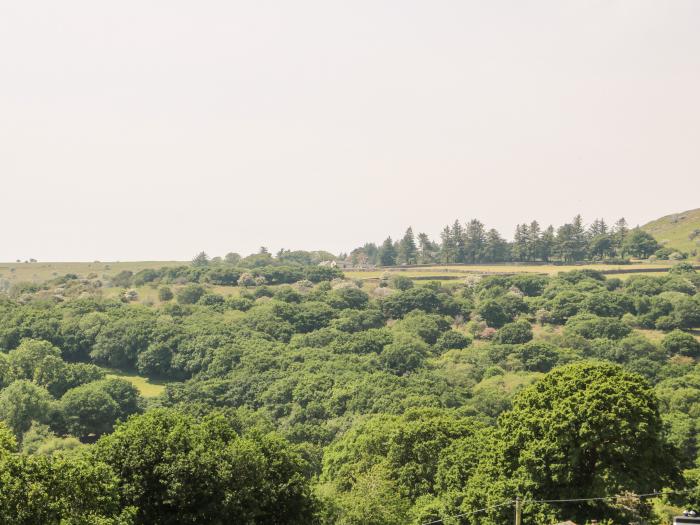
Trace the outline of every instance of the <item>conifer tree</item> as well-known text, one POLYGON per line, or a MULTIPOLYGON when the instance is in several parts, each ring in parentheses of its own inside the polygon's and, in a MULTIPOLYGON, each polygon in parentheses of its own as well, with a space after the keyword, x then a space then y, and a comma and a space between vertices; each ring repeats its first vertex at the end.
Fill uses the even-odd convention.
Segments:
POLYGON ((483 260, 487 262, 503 262, 509 259, 508 247, 508 243, 503 239, 498 231, 494 229, 490 229, 486 235, 483 260))
POLYGON ((536 220, 531 222, 528 233, 528 251, 527 249, 528 260, 532 261, 540 259, 542 257, 541 252, 541 229, 539 224, 536 220))
POLYGON ((483 255, 486 239, 486 235, 484 225, 479 221, 473 218, 467 225, 465 233, 465 262, 472 263, 481 262, 483 255))
POLYGON ((399 243, 398 256, 398 264, 415 264, 417 261, 417 250, 414 236, 412 228, 410 226, 406 231, 404 236, 399 243))
POLYGON ((529 231, 527 224, 518 224, 514 235, 513 248, 513 258, 518 261, 523 261, 527 260, 528 253, 529 231))
POLYGON ((198 254, 192 259, 192 265, 197 267, 201 267, 206 266, 209 264, 209 258, 206 253, 203 251, 198 254))
POLYGON ((555 231, 553 226, 549 225, 547 229, 542 233, 541 240, 541 257, 544 262, 549 262, 550 257, 553 255, 555 246, 555 231))
POLYGON ((612 239, 613 247, 620 256, 624 255, 623 252, 622 247, 626 237, 629 232, 629 228, 624 216, 617 221, 613 227, 612 232, 612 239))
POLYGON ((446 226, 441 233, 441 253, 440 255, 442 262, 449 263, 456 262, 456 248, 453 239, 453 235, 451 230, 449 226, 446 226))
POLYGON ((379 250, 379 261, 382 266, 391 266, 396 264, 396 260, 397 256, 395 247, 391 237, 387 237, 387 239, 383 243, 379 250))
POLYGON ((465 263, 465 237, 464 230, 457 219, 453 224, 451 232, 454 249, 454 262, 461 263, 465 263))
POLYGON ((419 253, 418 258, 420 263, 425 263, 432 262, 433 258, 433 252, 436 251, 434 243, 431 241, 426 233, 419 233, 418 238, 418 247, 419 253))

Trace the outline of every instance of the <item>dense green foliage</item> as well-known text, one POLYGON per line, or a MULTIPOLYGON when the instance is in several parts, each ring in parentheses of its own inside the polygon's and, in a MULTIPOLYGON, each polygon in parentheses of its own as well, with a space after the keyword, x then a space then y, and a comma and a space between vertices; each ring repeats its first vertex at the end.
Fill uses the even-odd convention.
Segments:
MULTIPOLYGON (((586 269, 547 277, 535 275, 490 276, 445 286, 395 279, 390 286, 373 289, 341 278, 311 280, 306 269, 293 284, 256 284, 255 268, 272 268, 264 251, 250 260, 211 261, 201 253, 188 269, 202 272, 245 264, 251 279, 241 294, 227 298, 210 292, 205 283, 192 279, 156 306, 100 299, 47 300, 39 289, 0 303, 0 518, 17 515, 16 523, 125 524, 216 523, 417 524, 444 518, 446 523, 496 525, 510 520, 510 505, 475 514, 471 512, 522 496, 530 523, 548 523, 555 519, 655 520, 647 504, 631 509, 609 500, 560 504, 531 501, 641 493, 693 485, 700 468, 696 421, 700 415, 700 346, 693 331, 700 328, 700 277, 689 265, 680 265, 663 277, 633 276, 623 282, 586 269), (146 401, 127 380, 107 378, 104 366, 170 381, 163 395, 146 401)), ((405 240, 396 250, 406 257, 419 257, 420 247, 405 240)))
POLYGON ((239 436, 231 424, 222 417, 210 417, 199 423, 192 417, 159 408, 131 421, 97 443, 93 452, 94 458, 119 472, 119 492, 123 505, 137 508, 136 522, 153 524, 208 523, 228 523, 234 515, 238 523, 309 523, 314 505, 307 478, 305 460, 287 443, 276 435, 252 433, 245 437, 239 436))
MULTIPOLYGON (((489 450, 476 469, 465 490, 465 499, 470 505, 499 502, 512 493, 539 500, 578 498, 582 495, 593 498, 630 491, 637 493, 651 493, 658 487, 673 485, 677 472, 673 450, 664 440, 664 431, 656 400, 650 387, 636 375, 625 372, 618 366, 607 363, 581 362, 554 370, 541 381, 523 391, 515 397, 512 408, 499 419, 494 437, 488 444, 489 450)), ((596 517, 616 517, 623 520, 617 511, 597 501, 564 503, 556 507, 543 503, 531 505, 530 512, 542 516, 562 514, 584 520, 596 517)), ((507 519, 502 510, 490 512, 492 523, 499 523, 507 519)))

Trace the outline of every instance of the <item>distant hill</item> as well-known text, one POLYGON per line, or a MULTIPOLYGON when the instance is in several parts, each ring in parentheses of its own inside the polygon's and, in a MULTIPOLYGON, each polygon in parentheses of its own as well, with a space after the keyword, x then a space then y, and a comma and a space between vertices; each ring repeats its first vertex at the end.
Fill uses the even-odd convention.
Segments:
POLYGON ((684 252, 700 254, 700 208, 680 213, 669 215, 645 224, 642 229, 653 235, 660 243, 666 246, 684 251, 684 252))

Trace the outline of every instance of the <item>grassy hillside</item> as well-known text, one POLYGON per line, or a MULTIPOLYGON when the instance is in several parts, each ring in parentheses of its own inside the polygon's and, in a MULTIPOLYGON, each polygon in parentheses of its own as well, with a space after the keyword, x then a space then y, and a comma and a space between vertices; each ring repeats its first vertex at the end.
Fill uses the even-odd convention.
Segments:
POLYGON ((4 278, 14 282, 43 282, 68 273, 73 273, 84 279, 91 274, 95 274, 99 277, 106 275, 114 275, 126 269, 135 273, 145 268, 156 268, 189 264, 188 262, 165 261, 140 261, 118 262, 96 262, 39 262, 35 263, 11 262, 0 262, 0 278, 4 278))
POLYGON ((694 251, 700 255, 700 208, 696 209, 666 216, 651 222, 643 226, 642 229, 650 233, 663 245, 684 251, 690 253, 694 251), (697 231, 697 235, 692 234, 697 231))
POLYGON ((676 263, 667 261, 659 261, 652 263, 644 261, 626 265, 594 264, 568 265, 540 264, 520 264, 446 265, 396 267, 365 270, 353 269, 344 271, 346 277, 350 279, 371 280, 377 280, 386 275, 398 274, 412 279, 423 280, 454 280, 463 279, 471 275, 480 274, 489 274, 536 273, 548 275, 579 269, 592 269, 611 274, 621 273, 615 276, 623 278, 636 272, 643 273, 664 273, 676 263))
MULTIPOLYGON (((588 268, 612 274, 623 279, 637 273, 647 273, 658 274, 666 272, 675 263, 667 261, 659 261, 652 263, 646 261, 625 265, 588 264, 574 265, 526 264, 440 265, 397 267, 366 270, 353 269, 344 271, 346 278, 363 281, 368 291, 374 289, 380 279, 388 275, 398 274, 422 282, 433 280, 458 283, 470 276, 488 274, 537 273, 545 275, 554 275, 560 272, 588 268)), ((69 273, 75 274, 80 278, 93 278, 105 280, 125 270, 136 272, 146 268, 157 268, 184 265, 189 263, 173 261, 132 261, 130 262, 76 262, 0 263, 0 284, 12 285, 24 282, 42 283, 69 273)), ((136 301, 149 304, 159 304, 158 295, 158 284, 150 283, 145 285, 131 287, 138 293, 136 301)), ((242 288, 229 286, 206 285, 208 290, 226 296, 240 294, 242 288)), ((124 290, 123 287, 103 286, 100 290, 100 296, 109 299, 120 297, 124 290)), ((180 284, 170 284, 171 289, 176 292, 184 285, 180 284)))

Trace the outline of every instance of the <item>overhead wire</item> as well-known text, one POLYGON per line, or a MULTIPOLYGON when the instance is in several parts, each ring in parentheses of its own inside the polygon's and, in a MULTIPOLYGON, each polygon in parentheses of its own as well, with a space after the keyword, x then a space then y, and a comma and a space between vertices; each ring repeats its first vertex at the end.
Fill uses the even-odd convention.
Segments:
MULTIPOLYGON (((641 494, 633 494, 610 496, 598 497, 580 498, 540 500, 532 499, 524 499, 520 501, 523 503, 558 503, 573 502, 596 501, 613 500, 627 498, 632 498, 639 499, 649 497, 655 497, 664 495, 681 494, 696 491, 700 489, 700 487, 696 487, 691 489, 668 491, 664 491, 641 494)), ((448 519, 454 519, 476 514, 508 505, 514 504, 516 500, 509 500, 509 501, 499 504, 460 514, 449 516, 428 522, 422 523, 422 525, 435 525, 443 522, 448 519)))
POLYGON ((627 498, 636 498, 638 499, 646 497, 653 497, 670 494, 679 494, 697 491, 699 487, 694 487, 696 488, 670 491, 662 491, 643 494, 633 494, 633 493, 621 495, 598 497, 582 498, 560 499, 541 500, 529 499, 524 499, 522 503, 555 503, 572 502, 595 501, 609 500, 627 498))
POLYGON ((490 510, 513 504, 516 500, 510 500, 499 504, 487 507, 464 513, 456 515, 449 516, 436 520, 428 522, 422 523, 422 525, 433 525, 444 522, 444 520, 458 518, 476 514, 490 510))

